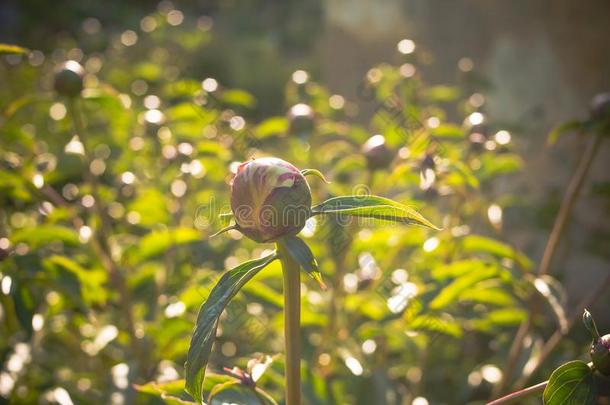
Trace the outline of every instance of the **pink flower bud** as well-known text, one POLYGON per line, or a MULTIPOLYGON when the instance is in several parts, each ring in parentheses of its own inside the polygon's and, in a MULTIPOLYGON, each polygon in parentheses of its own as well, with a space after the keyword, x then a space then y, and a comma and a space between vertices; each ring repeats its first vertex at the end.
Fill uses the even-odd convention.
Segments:
POLYGON ((312 201, 310 188, 305 178, 295 166, 278 158, 268 157, 251 160, 240 164, 232 181, 231 198, 231 207, 239 230, 250 238, 258 242, 273 242, 281 237, 297 234, 304 226, 311 213, 310 210, 312 201))

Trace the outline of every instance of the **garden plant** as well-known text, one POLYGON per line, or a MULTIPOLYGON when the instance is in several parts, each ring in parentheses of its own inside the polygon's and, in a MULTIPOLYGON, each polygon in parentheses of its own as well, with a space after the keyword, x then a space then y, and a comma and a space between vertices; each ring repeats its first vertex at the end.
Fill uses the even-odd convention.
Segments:
MULTIPOLYGON (((247 78, 258 82, 250 89, 233 87, 232 78, 245 76, 240 63, 223 66, 209 55, 232 46, 218 39, 208 16, 190 16, 166 2, 119 35, 108 35, 97 20, 84 20, 83 29, 58 41, 55 52, 0 45, 0 327, 0 403, 121 404, 416 404, 606 404, 610 396, 607 304, 610 273, 579 297, 568 296, 559 256, 573 244, 569 225, 580 200, 608 203, 608 183, 591 184, 591 168, 603 159, 603 145, 610 132, 610 95, 595 96, 588 117, 559 124, 551 133, 544 153, 561 155, 571 179, 541 201, 530 200, 528 186, 516 180, 528 174, 521 133, 527 123, 497 121, 487 107, 487 95, 494 91, 470 62, 456 67, 454 84, 430 83, 425 72, 432 60, 423 48, 406 38, 399 43, 393 61, 373 66, 354 87, 354 97, 336 94, 315 80, 319 73, 301 62, 277 64, 276 43, 264 36, 249 39, 259 52, 248 60, 247 78), (527 234, 544 235, 545 244, 527 234)), ((576 238, 597 258, 608 259, 607 235, 592 232, 576 238)))

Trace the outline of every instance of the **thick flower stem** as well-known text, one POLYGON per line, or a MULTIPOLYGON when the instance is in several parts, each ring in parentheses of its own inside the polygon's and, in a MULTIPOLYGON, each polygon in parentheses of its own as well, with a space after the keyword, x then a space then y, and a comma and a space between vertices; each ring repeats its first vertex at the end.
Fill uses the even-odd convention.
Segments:
POLYGON ((301 346, 300 337, 300 268, 297 262, 294 261, 283 244, 279 241, 277 245, 279 256, 282 266, 284 286, 284 323, 285 345, 285 387, 286 405, 301 405, 301 400, 300 357, 301 346))

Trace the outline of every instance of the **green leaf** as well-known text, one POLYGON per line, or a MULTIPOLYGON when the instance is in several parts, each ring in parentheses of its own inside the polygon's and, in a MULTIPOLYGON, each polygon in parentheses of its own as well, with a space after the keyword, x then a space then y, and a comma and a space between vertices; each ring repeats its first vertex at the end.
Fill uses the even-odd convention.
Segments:
POLYGON ((576 360, 564 364, 555 370, 552 374, 543 395, 544 405, 581 405, 596 404, 596 394, 597 388, 594 382, 593 373, 589 366, 584 361, 576 360))
POLYGON ((43 264, 46 269, 57 271, 58 287, 65 290, 79 300, 81 297, 86 305, 103 304, 107 298, 107 291, 103 286, 107 279, 107 272, 94 268, 86 269, 75 261, 67 257, 58 255, 53 255, 43 260, 43 264))
POLYGON ((22 54, 29 53, 29 50, 25 48, 19 46, 1 43, 0 44, 0 55, 5 54, 22 54))
POLYGON ((162 254, 172 247, 201 241, 201 236, 199 232, 191 228, 178 228, 166 230, 158 231, 153 231, 142 238, 130 257, 131 263, 138 263, 153 258, 162 254))
POLYGON ((461 337, 463 334, 462 328, 459 322, 450 318, 431 315, 418 315, 407 323, 409 330, 420 331, 426 331, 433 334, 440 333, 448 335, 457 338, 461 337))
POLYGON ((509 245, 503 243, 493 239, 478 235, 469 235, 464 237, 462 241, 464 250, 468 252, 484 252, 501 258, 506 257, 514 260, 523 268, 527 270, 531 269, 533 265, 530 259, 522 253, 509 245))
POLYGON ((455 139, 460 140, 465 138, 464 128, 453 124, 444 124, 430 130, 433 136, 438 138, 455 139))
POLYGON ((344 196, 332 198, 312 208, 312 214, 327 214, 329 213, 349 215, 359 217, 370 218, 407 224, 416 224, 425 226, 437 230, 441 230, 434 225, 413 209, 397 202, 386 198, 372 195, 367 195, 363 196, 344 196))
POLYGON ((209 402, 210 405, 238 404, 249 405, 277 405, 273 399, 267 395, 260 395, 264 392, 258 389, 243 385, 238 381, 233 382, 228 382, 221 384, 215 386, 210 393, 209 402))
POLYGON ((284 134, 288 131, 289 125, 288 120, 284 117, 272 117, 265 120, 255 127, 254 132, 255 136, 260 139, 266 138, 271 136, 284 134))
POLYGON ((305 169, 300 171, 303 176, 313 175, 321 179, 326 183, 328 184, 330 183, 319 170, 313 169, 305 169))
POLYGON ((500 288, 490 288, 486 286, 475 286, 474 288, 466 290, 461 293, 458 300, 461 302, 468 302, 489 304, 504 307, 510 307, 516 305, 516 301, 512 295, 506 291, 500 288))
POLYGON ((425 97, 429 100, 433 102, 450 102, 456 100, 460 95, 460 89, 454 87, 439 85, 430 87, 425 91, 425 97))
POLYGON ((310 249, 304 241, 295 236, 290 236, 281 239, 281 242, 291 256, 308 274, 311 277, 316 281, 323 290, 327 288, 322 279, 321 273, 319 271, 317 262, 310 249))
POLYGON ((69 228, 57 225, 39 225, 39 226, 28 228, 24 228, 14 233, 11 239, 14 244, 22 243, 26 243, 34 250, 51 243, 59 241, 71 246, 75 246, 79 244, 79 238, 77 233, 73 230, 69 228))
POLYGON ((493 277, 498 273, 497 269, 490 267, 489 268, 485 268, 475 272, 471 272, 458 278, 442 289, 440 293, 434 298, 430 304, 430 308, 436 310, 441 309, 456 301, 460 295, 462 293, 479 282, 493 277))
POLYGON ((171 405, 194 404, 195 403, 186 398, 186 394, 184 394, 184 380, 177 380, 164 383, 151 382, 141 385, 133 384, 136 391, 161 398, 165 403, 171 405))
POLYGON ((547 137, 547 145, 553 145, 558 139, 562 135, 568 132, 574 131, 583 128, 583 122, 576 120, 572 120, 563 123, 556 127, 551 131, 547 137))
POLYGON ((220 316, 229 302, 245 284, 261 270, 278 257, 275 252, 267 256, 245 262, 225 273, 213 289, 207 299, 202 305, 198 315, 196 327, 192 337, 185 365, 186 381, 186 389, 198 403, 203 401, 203 383, 205 375, 205 371, 216 335, 216 331, 220 316))
POLYGON ((248 92, 243 90, 237 89, 231 89, 233 90, 228 90, 222 93, 221 100, 225 103, 236 106, 239 106, 247 108, 253 108, 256 104, 256 99, 248 92))
POLYGON ((481 157, 481 168, 477 171, 477 175, 481 181, 494 181, 496 176, 508 174, 516 171, 523 167, 524 163, 522 158, 515 154, 503 154, 499 155, 495 154, 486 154, 481 157))

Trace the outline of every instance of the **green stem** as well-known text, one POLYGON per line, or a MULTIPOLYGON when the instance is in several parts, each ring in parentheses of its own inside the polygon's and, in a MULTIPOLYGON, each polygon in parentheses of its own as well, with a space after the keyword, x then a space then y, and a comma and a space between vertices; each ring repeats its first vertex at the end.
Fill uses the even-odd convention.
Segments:
POLYGON ((300 268, 297 262, 294 261, 283 244, 279 241, 277 245, 279 256, 282 266, 284 286, 284 323, 285 345, 285 387, 286 405, 301 405, 301 400, 300 355, 301 346, 300 337, 300 268))

